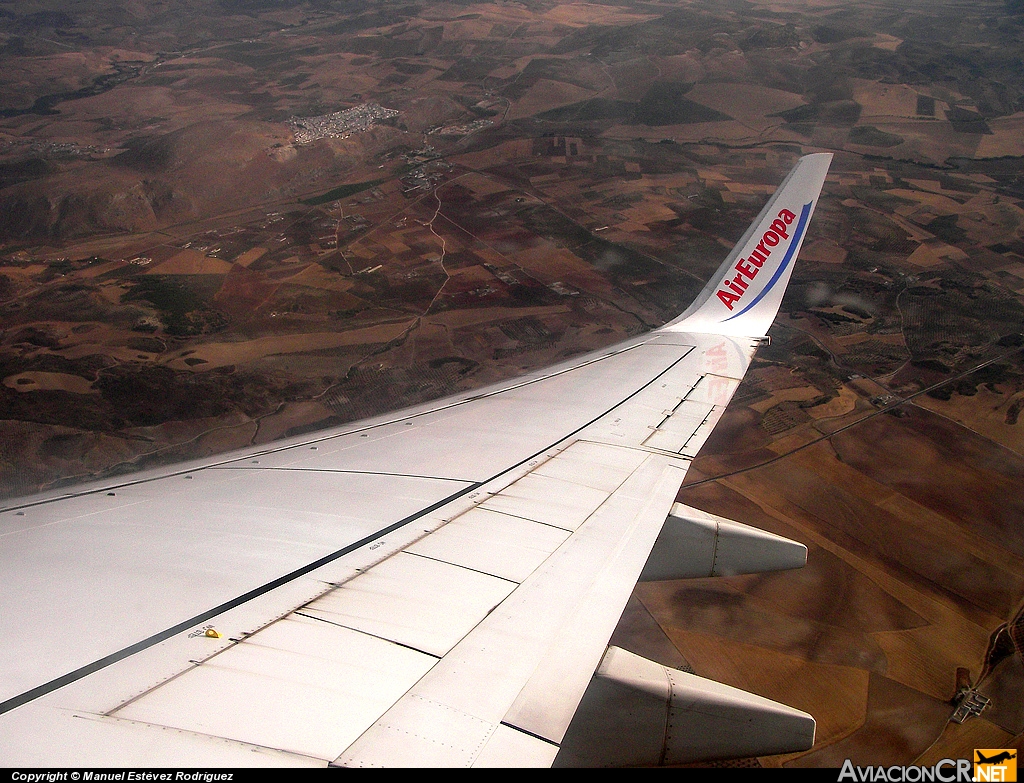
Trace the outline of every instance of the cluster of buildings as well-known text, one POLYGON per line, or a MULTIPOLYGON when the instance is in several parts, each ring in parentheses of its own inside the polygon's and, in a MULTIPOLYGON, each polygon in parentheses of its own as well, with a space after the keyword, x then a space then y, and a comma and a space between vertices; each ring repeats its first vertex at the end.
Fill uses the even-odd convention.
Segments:
POLYGON ((294 130, 295 144, 307 144, 323 138, 348 138, 351 134, 368 130, 376 125, 399 116, 399 112, 374 103, 365 103, 347 110, 310 117, 291 117, 288 122, 294 130))
POLYGON ((452 168, 451 164, 443 160, 434 160, 416 168, 400 179, 403 195, 408 196, 419 191, 430 190, 445 179, 446 175, 452 168))
POLYGON ((108 148, 91 145, 83 145, 73 142, 61 142, 33 141, 29 143, 26 139, 20 138, 13 139, 0 139, 0 154, 5 154, 10 152, 25 153, 46 158, 66 159, 81 158, 92 158, 109 155, 112 151, 108 148))

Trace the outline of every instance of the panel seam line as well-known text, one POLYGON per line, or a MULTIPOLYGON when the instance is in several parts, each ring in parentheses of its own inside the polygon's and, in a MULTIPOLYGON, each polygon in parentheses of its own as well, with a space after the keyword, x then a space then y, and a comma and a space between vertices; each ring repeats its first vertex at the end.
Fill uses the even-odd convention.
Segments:
MULTIPOLYGON (((196 625, 244 604, 338 559, 375 540, 407 525, 513 471, 589 427, 644 391, 684 360, 694 350, 694 346, 672 346, 687 349, 645 383, 587 422, 511 466, 503 469, 487 480, 471 484, 415 513, 317 560, 197 615, 40 685, 0 702, 0 715, 50 693, 168 639, 196 625)), ((593 360, 590 364, 639 347, 644 343, 593 360)))

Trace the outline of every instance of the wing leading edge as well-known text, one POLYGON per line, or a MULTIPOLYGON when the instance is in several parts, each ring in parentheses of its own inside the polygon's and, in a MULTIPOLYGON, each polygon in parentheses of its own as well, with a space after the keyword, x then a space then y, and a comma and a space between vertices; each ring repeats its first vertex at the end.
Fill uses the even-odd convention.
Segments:
MULTIPOLYGON (((714 714, 721 725, 749 725, 756 715, 768 729, 710 747, 709 754, 797 749, 814 737, 811 716, 712 684, 650 671, 624 654, 607 657, 607 642, 636 581, 644 574, 732 573, 800 565, 799 545, 673 503, 686 470, 722 414, 778 309, 832 156, 803 157, 691 307, 663 329, 516 381, 265 448, 11 503, 0 511, 5 591, 0 596, 0 651, 11 664, 0 678, 0 759, 6 765, 338 764, 349 765, 544 765, 553 763, 579 705, 600 703, 594 683, 621 685, 661 676, 674 714, 714 714)), ((700 757, 700 723, 681 742, 689 751, 652 760, 700 757)))

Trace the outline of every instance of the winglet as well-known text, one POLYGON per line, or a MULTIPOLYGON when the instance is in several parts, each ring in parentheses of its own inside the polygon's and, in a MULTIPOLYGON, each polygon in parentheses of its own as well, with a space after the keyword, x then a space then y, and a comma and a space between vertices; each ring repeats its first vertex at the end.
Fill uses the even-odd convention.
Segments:
POLYGON ((751 337, 765 335, 776 316, 791 275, 794 264, 832 159, 831 153, 818 153, 802 157, 771 198, 753 223, 691 306, 679 317, 661 329, 668 331, 697 332, 751 337))

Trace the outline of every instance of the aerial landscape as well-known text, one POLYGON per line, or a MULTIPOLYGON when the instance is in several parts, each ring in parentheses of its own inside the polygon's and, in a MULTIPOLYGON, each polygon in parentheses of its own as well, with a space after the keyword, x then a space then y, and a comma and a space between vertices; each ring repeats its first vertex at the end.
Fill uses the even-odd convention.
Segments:
POLYGON ((779 316, 720 424, 688 472, 679 501, 807 544, 808 564, 802 571, 638 584, 612 642, 648 658, 806 710, 818 720, 815 747, 796 754, 715 763, 759 767, 926 764, 988 748, 1024 748, 1024 49, 1024 4, 1018 0, 867 2, 844 0, 660 0, 448 2, 373 0, 0 0, 0 496, 6 499, 272 442, 500 381, 642 334, 671 320, 689 305, 800 156, 822 151, 835 157, 779 316))

